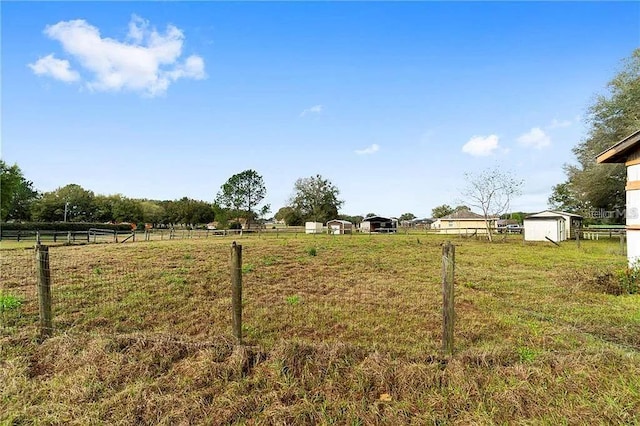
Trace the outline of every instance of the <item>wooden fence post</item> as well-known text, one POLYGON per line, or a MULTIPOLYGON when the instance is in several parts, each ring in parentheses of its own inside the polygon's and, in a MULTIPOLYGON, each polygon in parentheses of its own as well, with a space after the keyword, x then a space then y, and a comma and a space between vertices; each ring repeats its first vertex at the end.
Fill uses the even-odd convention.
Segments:
POLYGON ((621 230, 619 235, 620 237, 620 246, 621 254, 624 255, 626 254, 625 235, 623 231, 621 230))
POLYGON ((238 344, 242 344, 242 245, 237 244, 234 240, 231 247, 231 280, 232 288, 233 334, 236 337, 238 344))
POLYGON ((49 256, 48 247, 43 245, 37 244, 36 249, 37 281, 38 298, 39 302, 40 328, 40 335, 41 341, 53 335, 52 319, 51 283, 50 277, 49 256))
POLYGON ((454 308, 454 283, 455 261, 455 246, 449 241, 443 245, 442 266, 442 283, 443 305, 443 325, 442 348, 444 354, 448 356, 453 354, 454 324, 455 317, 454 308))

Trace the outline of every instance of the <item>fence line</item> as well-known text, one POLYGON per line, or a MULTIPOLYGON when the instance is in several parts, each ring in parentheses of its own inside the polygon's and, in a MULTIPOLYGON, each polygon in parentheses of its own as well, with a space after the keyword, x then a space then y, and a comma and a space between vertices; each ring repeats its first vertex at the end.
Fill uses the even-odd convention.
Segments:
MULTIPOLYGON (((361 238, 357 241, 348 237, 341 241, 352 241, 349 250, 362 245, 360 256, 372 266, 359 272, 345 271, 326 279, 331 270, 317 253, 324 254, 337 239, 333 235, 318 239, 310 235, 306 238, 282 240, 283 249, 275 255, 257 257, 250 246, 247 259, 240 251, 229 270, 229 246, 212 240, 201 252, 198 244, 183 246, 149 246, 148 250, 123 253, 117 246, 51 247, 40 245, 36 255, 33 250, 3 250, 0 266, 3 279, 0 285, 0 295, 14 294, 22 303, 19 309, 3 311, 0 317, 0 332, 37 332, 43 338, 53 335, 85 333, 115 335, 138 333, 177 336, 205 341, 218 336, 233 336, 237 342, 256 342, 263 338, 290 337, 289 327, 295 325, 297 336, 309 321, 321 325, 309 331, 311 338, 329 339, 341 335, 348 339, 352 332, 374 340, 398 334, 407 322, 422 323, 426 314, 438 325, 436 292, 430 286, 426 297, 423 281, 395 282, 395 265, 366 247, 375 248, 378 244, 377 239, 361 238), (44 253, 48 255, 49 266, 44 266, 44 253), (369 313, 366 320, 356 318, 363 313, 369 313), (390 332, 388 327, 398 327, 398 333, 390 332), (289 276, 280 276, 282 270, 289 276)), ((418 328, 415 334, 403 338, 419 344, 426 344, 418 328)), ((434 264, 425 279, 438 276, 434 264)), ((380 344, 392 344, 394 337, 380 344)), ((235 244, 237 251, 244 247, 235 244)))

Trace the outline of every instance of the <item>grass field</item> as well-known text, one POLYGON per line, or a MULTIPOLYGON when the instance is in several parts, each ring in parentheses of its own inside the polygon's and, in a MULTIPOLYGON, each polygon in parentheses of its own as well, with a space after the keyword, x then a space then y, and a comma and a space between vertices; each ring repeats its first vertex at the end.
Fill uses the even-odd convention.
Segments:
POLYGON ((441 236, 410 235, 244 237, 237 241, 243 245, 244 315, 245 347, 232 345, 229 273, 230 238, 56 247, 50 249, 53 286, 55 336, 37 344, 37 309, 32 250, 0 250, 0 299, 8 302, 0 314, 0 424, 566 424, 640 424, 640 295, 617 295, 617 273, 627 264, 616 240, 566 242, 561 245, 523 243, 518 236, 496 243, 456 238, 456 304, 455 355, 441 356, 441 236))

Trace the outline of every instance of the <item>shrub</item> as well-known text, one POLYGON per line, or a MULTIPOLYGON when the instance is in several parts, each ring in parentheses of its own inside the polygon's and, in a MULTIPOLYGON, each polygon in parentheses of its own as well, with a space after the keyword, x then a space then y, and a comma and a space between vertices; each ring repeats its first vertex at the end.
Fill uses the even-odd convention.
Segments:
POLYGON ((640 266, 635 266, 612 272, 607 272, 599 274, 595 277, 594 283, 597 288, 607 294, 615 295, 636 294, 640 293, 640 266))
POLYGON ((312 247, 307 249, 307 252, 309 256, 315 256, 317 255, 317 251, 315 247, 312 247))
POLYGON ((620 291, 618 294, 636 294, 640 292, 640 265, 634 264, 634 266, 625 269, 621 271, 619 271, 618 276, 620 291))

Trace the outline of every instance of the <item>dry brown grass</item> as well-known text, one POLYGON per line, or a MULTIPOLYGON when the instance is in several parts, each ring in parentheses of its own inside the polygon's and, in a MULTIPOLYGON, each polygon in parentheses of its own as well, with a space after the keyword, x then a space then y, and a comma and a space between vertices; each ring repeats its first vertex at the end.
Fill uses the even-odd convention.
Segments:
POLYGON ((568 242, 560 248, 539 244, 522 245, 517 239, 491 244, 468 239, 457 242, 456 351, 451 359, 440 356, 440 240, 437 236, 305 236, 282 238, 244 238, 244 326, 247 346, 236 347, 230 337, 229 239, 51 248, 56 336, 39 345, 36 341, 37 312, 31 251, 13 250, 0 252, 1 291, 20 297, 22 306, 0 314, 0 421, 9 424, 263 424, 631 424, 640 422, 640 296, 612 296, 598 286, 597 277, 623 267, 626 260, 616 253, 617 242, 583 242, 581 249, 568 242))

